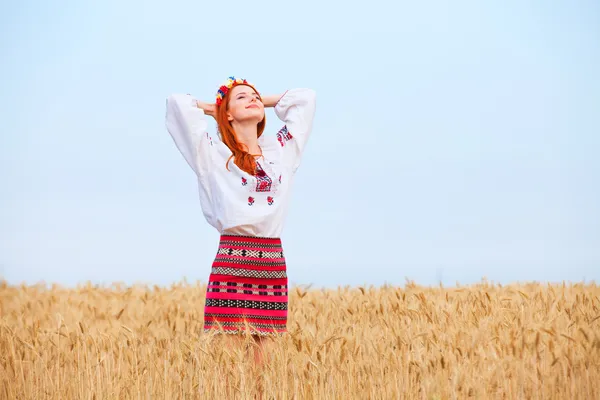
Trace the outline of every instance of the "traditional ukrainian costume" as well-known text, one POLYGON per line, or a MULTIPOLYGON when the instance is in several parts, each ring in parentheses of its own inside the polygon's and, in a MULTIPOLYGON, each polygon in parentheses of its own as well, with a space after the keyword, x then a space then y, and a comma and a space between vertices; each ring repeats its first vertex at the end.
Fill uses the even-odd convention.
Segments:
MULTIPOLYGON (((258 142, 262 150, 262 157, 257 160, 255 176, 238 168, 231 157, 232 153, 219 136, 208 133, 208 124, 204 111, 196 106, 196 99, 190 95, 176 94, 169 96, 166 103, 166 126, 178 149, 197 176, 200 202, 205 219, 221 233, 220 242, 209 278, 204 313, 204 331, 216 328, 227 333, 240 333, 249 328, 251 334, 280 334, 286 332, 288 297, 288 282, 285 259, 280 238, 289 204, 294 175, 300 163, 304 148, 311 132, 316 103, 315 92, 309 89, 291 89, 282 96, 274 108, 276 114, 285 124, 275 136, 261 135, 258 142)), ((244 82, 231 77, 227 84, 218 90, 217 105, 231 87, 244 82)))

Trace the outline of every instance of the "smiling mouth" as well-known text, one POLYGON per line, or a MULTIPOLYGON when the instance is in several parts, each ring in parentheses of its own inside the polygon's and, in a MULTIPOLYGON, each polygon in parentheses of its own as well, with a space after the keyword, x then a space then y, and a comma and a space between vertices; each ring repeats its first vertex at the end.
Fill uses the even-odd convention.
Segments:
POLYGON ((254 104, 252 105, 245 107, 247 108, 259 108, 259 106, 254 104))

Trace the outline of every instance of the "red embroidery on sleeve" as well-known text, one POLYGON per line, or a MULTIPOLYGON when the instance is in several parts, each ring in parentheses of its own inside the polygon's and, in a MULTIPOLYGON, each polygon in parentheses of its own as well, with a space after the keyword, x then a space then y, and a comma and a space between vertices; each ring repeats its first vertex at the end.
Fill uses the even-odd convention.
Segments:
POLYGON ((288 130, 286 125, 277 133, 277 139, 282 147, 283 146, 285 145, 284 141, 288 141, 294 138, 288 130))

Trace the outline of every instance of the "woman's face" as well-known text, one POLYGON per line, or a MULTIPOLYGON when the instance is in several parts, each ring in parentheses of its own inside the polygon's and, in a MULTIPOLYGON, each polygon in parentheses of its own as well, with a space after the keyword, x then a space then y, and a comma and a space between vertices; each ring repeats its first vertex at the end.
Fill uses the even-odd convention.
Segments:
POLYGON ((236 85, 231 91, 229 95, 228 110, 228 121, 245 122, 256 121, 257 124, 264 119, 264 106, 258 94, 251 87, 243 85, 236 85))

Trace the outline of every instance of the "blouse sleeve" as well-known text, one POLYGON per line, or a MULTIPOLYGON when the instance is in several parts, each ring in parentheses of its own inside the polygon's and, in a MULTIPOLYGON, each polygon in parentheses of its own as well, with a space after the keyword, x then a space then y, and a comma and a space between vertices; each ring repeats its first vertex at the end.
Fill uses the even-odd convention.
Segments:
POLYGON ((316 106, 316 94, 314 90, 310 89, 294 89, 286 91, 275 107, 275 114, 286 124, 277 134, 277 139, 279 143, 283 148, 285 162, 292 167, 294 171, 299 167, 303 151, 306 144, 311 133, 316 106))
POLYGON ((197 175, 200 176, 207 171, 210 165, 210 151, 211 141, 207 131, 207 122, 205 116, 204 111, 196 106, 196 101, 191 95, 173 94, 168 97, 166 101, 166 128, 174 141, 176 146, 184 158, 197 175))

